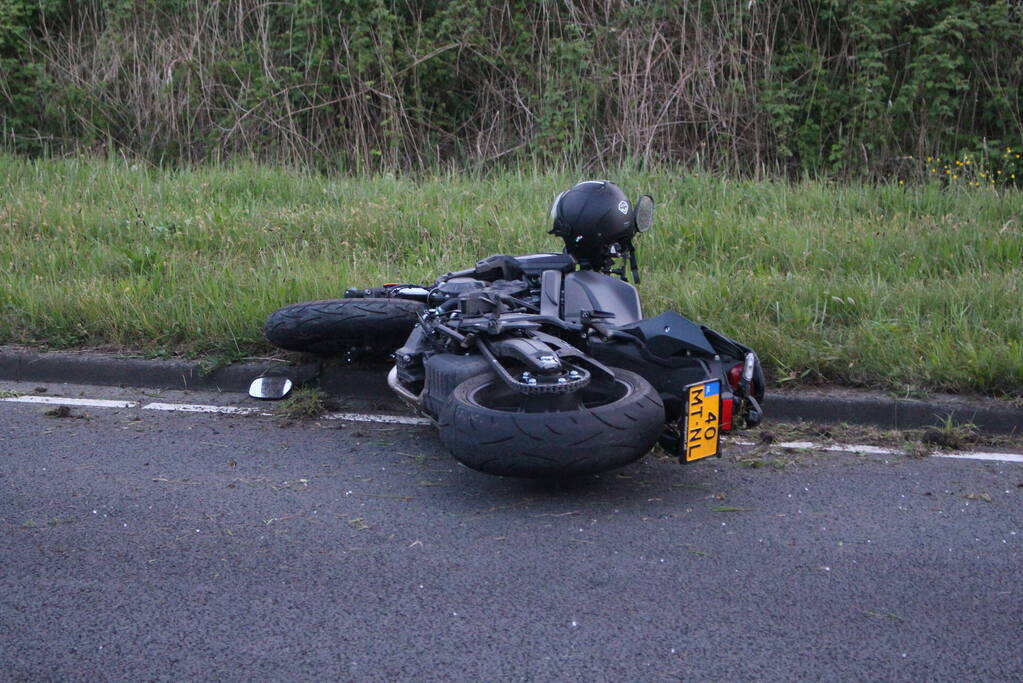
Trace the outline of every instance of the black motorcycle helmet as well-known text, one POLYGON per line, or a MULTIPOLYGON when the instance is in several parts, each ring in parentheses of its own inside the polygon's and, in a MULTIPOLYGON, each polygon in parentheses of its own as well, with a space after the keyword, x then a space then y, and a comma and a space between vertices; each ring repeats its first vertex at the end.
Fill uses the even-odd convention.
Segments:
POLYGON ((582 267, 598 270, 605 270, 610 267, 613 257, 631 249, 631 239, 636 233, 636 222, 633 207, 624 193, 619 187, 608 181, 592 180, 582 182, 557 196, 553 203, 550 214, 554 224, 550 232, 560 237, 565 241, 565 251, 575 257, 582 267))

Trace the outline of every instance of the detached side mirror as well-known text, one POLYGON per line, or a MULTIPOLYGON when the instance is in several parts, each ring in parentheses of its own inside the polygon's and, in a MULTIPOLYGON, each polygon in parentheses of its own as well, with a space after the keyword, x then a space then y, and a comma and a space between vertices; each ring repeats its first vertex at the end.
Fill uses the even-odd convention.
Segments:
POLYGON ((249 392, 250 397, 262 400, 280 400, 287 396, 293 387, 293 382, 288 377, 277 375, 257 377, 250 385, 249 392))
POLYGON ((653 222, 654 204, 653 198, 649 195, 642 195, 636 204, 635 213, 636 229, 638 233, 646 233, 651 227, 653 222))

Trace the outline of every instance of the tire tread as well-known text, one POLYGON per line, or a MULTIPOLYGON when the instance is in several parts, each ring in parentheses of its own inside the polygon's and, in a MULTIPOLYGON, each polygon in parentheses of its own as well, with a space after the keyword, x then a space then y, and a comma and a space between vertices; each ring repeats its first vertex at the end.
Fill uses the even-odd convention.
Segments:
POLYGON ((471 468, 495 475, 534 478, 566 477, 601 472, 624 466, 642 457, 656 442, 663 428, 664 416, 663 404, 653 387, 638 374, 614 368, 615 375, 631 388, 625 396, 609 404, 566 413, 515 413, 492 410, 468 401, 469 393, 493 379, 486 377, 470 378, 456 388, 442 410, 439 421, 441 439, 459 461, 471 468))
POLYGON ((342 353, 353 348, 363 348, 377 354, 391 353, 402 344, 415 326, 419 312, 425 308, 425 304, 405 299, 390 299, 354 298, 313 301, 286 306, 270 314, 264 325, 264 334, 271 343, 286 350, 326 354, 342 353))

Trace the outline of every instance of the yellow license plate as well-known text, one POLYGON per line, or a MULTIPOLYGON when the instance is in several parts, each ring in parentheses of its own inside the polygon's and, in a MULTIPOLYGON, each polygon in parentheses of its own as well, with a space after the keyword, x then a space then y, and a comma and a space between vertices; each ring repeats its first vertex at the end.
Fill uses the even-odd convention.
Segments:
POLYGON ((684 456, 684 462, 691 462, 708 457, 718 455, 719 451, 721 394, 721 381, 715 380, 687 386, 687 408, 684 456))

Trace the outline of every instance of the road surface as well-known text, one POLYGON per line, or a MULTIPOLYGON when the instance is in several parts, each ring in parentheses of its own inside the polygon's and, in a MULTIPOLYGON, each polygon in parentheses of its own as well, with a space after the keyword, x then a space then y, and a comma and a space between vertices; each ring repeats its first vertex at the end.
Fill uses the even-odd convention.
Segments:
POLYGON ((890 456, 755 451, 768 466, 758 467, 737 447, 725 458, 684 467, 655 454, 621 471, 560 484, 501 479, 471 472, 445 454, 432 428, 149 411, 74 407, 68 417, 48 416, 53 406, 0 403, 0 678, 43 680, 457 679, 462 680, 1020 680, 1023 676, 1023 464, 890 456))

